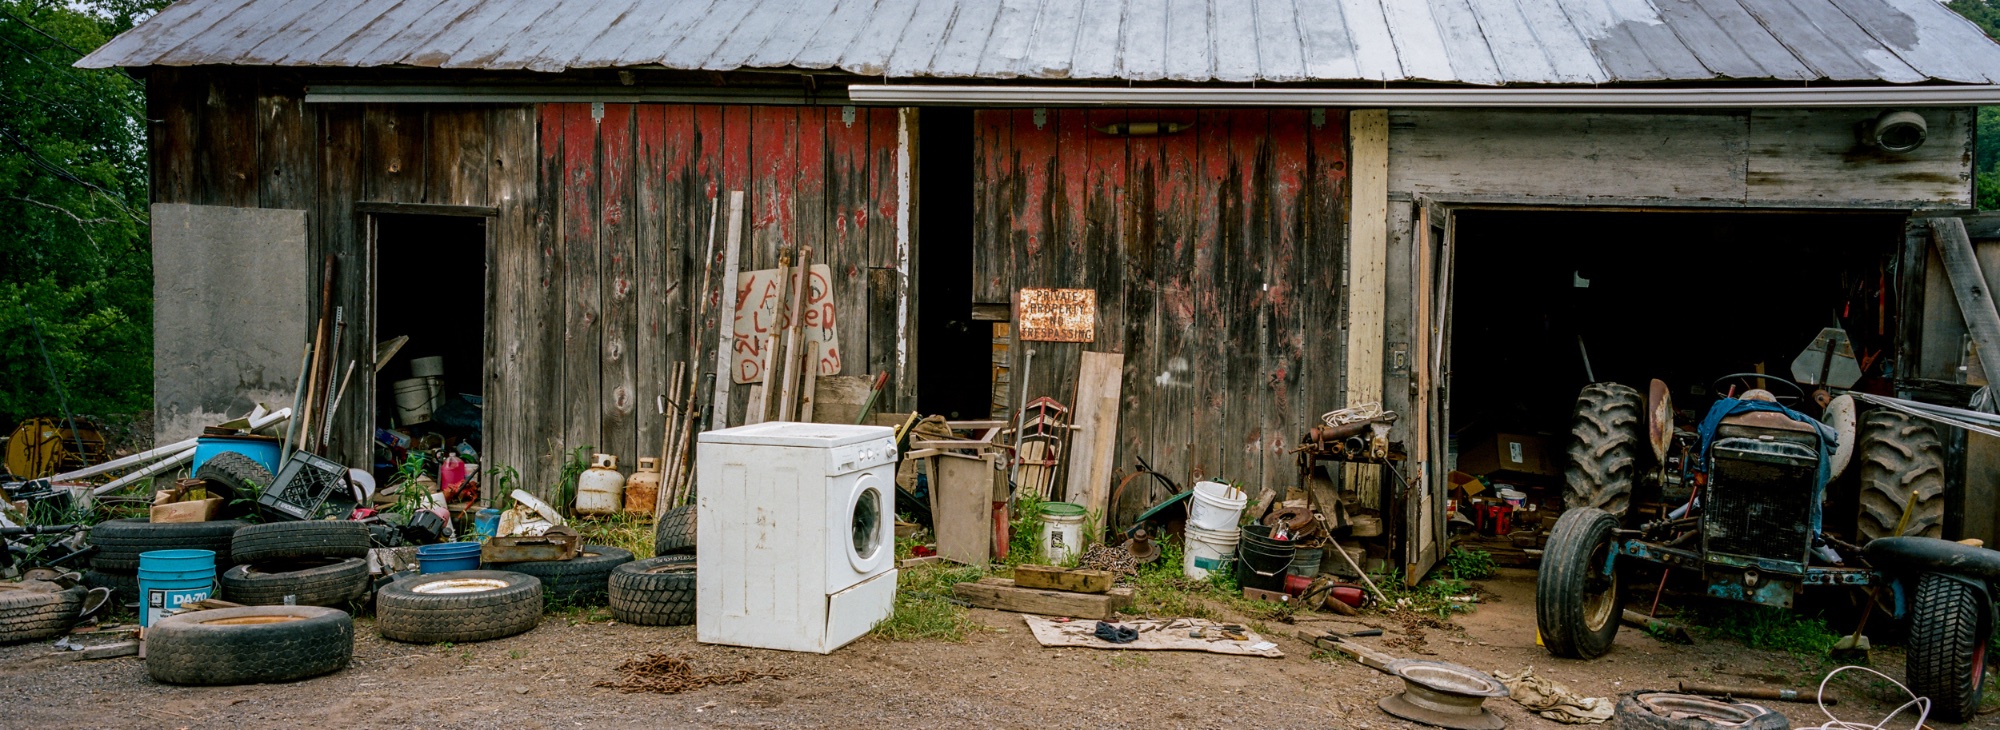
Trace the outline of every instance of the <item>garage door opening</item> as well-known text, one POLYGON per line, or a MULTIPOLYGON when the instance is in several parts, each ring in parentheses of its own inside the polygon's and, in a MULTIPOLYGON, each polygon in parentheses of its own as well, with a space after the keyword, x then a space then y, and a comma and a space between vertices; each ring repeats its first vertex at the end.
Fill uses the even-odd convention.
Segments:
MULTIPOLYGON (((1543 507, 1560 508, 1568 431, 1579 390, 1590 382, 1616 381, 1646 393, 1651 379, 1661 380, 1671 391, 1678 422, 1689 431, 1721 391, 1753 387, 1741 379, 1717 385, 1720 375, 1763 372, 1790 378, 1791 364, 1825 327, 1844 328, 1864 373, 1853 389, 1890 395, 1897 325, 1896 257, 1903 240, 1903 216, 1875 214, 1459 211, 1453 221, 1454 268, 1448 338, 1450 461, 1460 472, 1518 489, 1543 507)), ((1808 399, 1797 408, 1815 417, 1820 410, 1808 399)))
POLYGON ((375 468, 379 485, 412 453, 425 453, 425 472, 434 479, 444 451, 459 453, 464 461, 477 464, 482 442, 483 387, 486 380, 487 281, 486 220, 478 217, 385 214, 374 216, 374 330, 379 350, 406 337, 375 377, 376 422, 381 431, 376 444, 375 468))

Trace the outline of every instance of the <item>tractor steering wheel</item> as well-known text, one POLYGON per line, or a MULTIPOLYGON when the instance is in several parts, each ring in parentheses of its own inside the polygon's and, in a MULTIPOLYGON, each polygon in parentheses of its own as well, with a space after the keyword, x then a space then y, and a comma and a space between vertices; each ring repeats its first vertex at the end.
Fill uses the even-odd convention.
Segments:
MULTIPOLYGON (((1745 372, 1725 375, 1718 378, 1710 385, 1717 397, 1722 397, 1726 391, 1725 386, 1733 382, 1744 385, 1746 391, 1754 387, 1755 380, 1764 380, 1769 385, 1782 385, 1784 389, 1789 391, 1789 395, 1778 393, 1773 388, 1773 395, 1780 404, 1790 407, 1805 399, 1805 392, 1801 386, 1787 379, 1768 374, 1745 372)), ((1741 397, 1739 392, 1735 397, 1741 397)))

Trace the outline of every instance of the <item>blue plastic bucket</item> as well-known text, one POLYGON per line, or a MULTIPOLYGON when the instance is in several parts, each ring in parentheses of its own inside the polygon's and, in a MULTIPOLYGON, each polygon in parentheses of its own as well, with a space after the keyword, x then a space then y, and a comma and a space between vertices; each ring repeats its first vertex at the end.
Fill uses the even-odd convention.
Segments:
POLYGON ((483 543, 496 535, 501 515, 500 509, 486 508, 478 511, 474 518, 474 540, 483 543))
POLYGON ((198 438, 194 456, 191 462, 191 474, 199 476, 201 466, 215 455, 226 452, 240 453, 258 463, 274 474, 277 472, 282 440, 270 437, 254 436, 203 436, 198 438))
POLYGON ((140 624, 143 628, 158 620, 180 612, 185 604, 210 598, 214 591, 216 575, 215 551, 195 549, 173 549, 141 553, 138 574, 139 591, 141 596, 140 624))
POLYGON ((420 574, 429 574, 453 571, 479 569, 481 557, 481 544, 476 542, 453 542, 418 547, 417 552, 420 574))

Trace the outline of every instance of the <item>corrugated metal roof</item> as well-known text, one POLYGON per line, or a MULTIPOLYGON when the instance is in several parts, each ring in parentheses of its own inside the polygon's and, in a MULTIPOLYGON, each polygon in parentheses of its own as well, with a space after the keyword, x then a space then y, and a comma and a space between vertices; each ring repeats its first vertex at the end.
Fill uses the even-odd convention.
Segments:
POLYGON ((333 0, 181 0, 78 62, 84 67, 209 65, 563 70, 624 67, 661 67, 692 70, 836 69, 871 77, 954 79, 1170 80, 1183 82, 1426 81, 1493 85, 1735 80, 2000 83, 2000 46, 1936 0, 333 0))

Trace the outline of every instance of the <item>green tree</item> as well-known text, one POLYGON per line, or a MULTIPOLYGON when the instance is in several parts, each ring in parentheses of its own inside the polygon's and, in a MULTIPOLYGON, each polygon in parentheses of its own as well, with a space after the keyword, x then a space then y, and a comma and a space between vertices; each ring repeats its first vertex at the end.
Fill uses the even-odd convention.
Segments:
POLYGON ((61 414, 57 382, 71 411, 80 415, 134 414, 151 408, 151 259, 146 214, 148 200, 143 89, 138 81, 117 70, 73 69, 74 61, 167 3, 162 0, 0 0, 0 431, 23 417, 61 414))
MULTIPOLYGON (((1982 210, 2000 208, 2000 107, 1981 107, 1977 115, 1974 171, 1975 176, 1976 206, 1982 210)), ((1951 0, 1947 6, 1973 22, 1990 36, 2000 40, 2000 5, 1994 0, 1951 0)))

